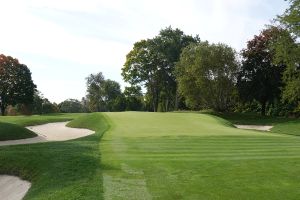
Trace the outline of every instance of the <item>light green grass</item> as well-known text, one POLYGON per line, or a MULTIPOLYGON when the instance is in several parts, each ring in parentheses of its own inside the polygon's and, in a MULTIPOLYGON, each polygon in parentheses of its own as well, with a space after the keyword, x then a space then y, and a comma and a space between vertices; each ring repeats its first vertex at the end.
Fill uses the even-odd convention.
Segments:
POLYGON ((300 138, 293 136, 283 135, 254 131, 246 131, 234 128, 225 121, 213 116, 190 113, 140 113, 131 112, 127 113, 106 113, 112 125, 111 129, 105 133, 101 143, 102 163, 104 167, 103 178, 104 198, 109 199, 161 199, 165 200, 172 199, 297 199, 300 194, 300 138))
MULTIPOLYGON (((300 195, 300 137, 282 134, 240 130, 235 128, 227 121, 215 116, 192 113, 157 113, 125 112, 123 113, 95 113, 82 116, 68 124, 72 127, 88 128, 97 131, 94 135, 72 141, 25 145, 6 147, 0 147, 0 174, 14 174, 32 182, 32 187, 25 198, 38 200, 59 199, 75 200, 80 199, 96 200, 107 199, 157 199, 162 200, 185 199, 270 199, 297 199, 300 195)), ((28 124, 29 118, 21 118, 20 121, 14 119, 16 124, 28 124)), ((289 125, 281 129, 287 131, 289 125)), ((65 118, 73 116, 64 115, 65 118)))

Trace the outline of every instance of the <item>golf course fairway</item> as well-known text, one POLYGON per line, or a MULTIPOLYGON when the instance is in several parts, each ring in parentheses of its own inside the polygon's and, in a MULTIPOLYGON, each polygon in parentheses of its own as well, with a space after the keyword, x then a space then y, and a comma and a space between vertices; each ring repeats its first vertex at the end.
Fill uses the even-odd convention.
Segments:
MULTIPOLYGON (((196 113, 157 113, 135 112, 124 112, 120 113, 94 113, 86 115, 64 115, 64 118, 73 119, 67 126, 92 129, 96 134, 70 141, 0 147, 0 174, 15 175, 31 182, 32 186, 24 199, 89 199, 121 199, 137 200, 144 199, 159 199, 164 200, 185 199, 297 199, 300 195, 300 138, 297 136, 268 132, 235 129, 230 122, 215 116, 196 113)), ((30 117, 19 121, 15 118, 0 121, 11 122, 23 126, 30 123, 30 117)))
POLYGON ((129 112, 127 113, 105 113, 112 127, 104 135, 100 144, 102 156, 104 199, 111 199, 199 199, 297 199, 300 194, 300 141, 298 137, 255 131, 242 130, 233 128, 231 124, 220 118, 207 115, 188 113, 143 113, 129 112))

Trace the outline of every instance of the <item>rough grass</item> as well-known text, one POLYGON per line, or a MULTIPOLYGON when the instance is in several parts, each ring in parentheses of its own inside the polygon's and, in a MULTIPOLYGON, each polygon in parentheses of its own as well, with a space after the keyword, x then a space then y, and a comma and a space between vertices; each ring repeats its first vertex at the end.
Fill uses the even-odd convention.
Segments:
POLYGON ((275 126, 271 129, 271 132, 276 133, 300 136, 300 119, 286 118, 282 117, 262 116, 255 114, 250 114, 230 113, 220 113, 216 114, 213 114, 228 120, 233 124, 260 125, 271 125, 275 126))
MULTIPOLYGON (((103 189, 102 184, 101 155, 99 149, 99 143, 102 135, 108 127, 106 122, 101 114, 96 113, 83 116, 83 117, 73 121, 71 125, 74 127, 81 127, 81 124, 87 124, 87 127, 96 131, 96 134, 86 137, 70 141, 62 142, 53 142, 37 144, 23 145, 4 147, 0 147, 0 174, 7 174, 16 175, 32 182, 32 186, 25 198, 26 199, 35 199, 39 200, 50 199, 64 199, 69 200, 76 199, 102 199, 103 189), (88 123, 92 121, 96 123, 88 123)), ((14 120, 17 123, 30 123, 31 118, 21 118, 21 122, 14 120)), ((64 118, 73 118, 73 115, 64 115, 64 118)), ((55 118, 50 117, 55 121, 55 118)))
POLYGON ((86 114, 51 114, 49 115, 44 115, 22 116, 0 116, 0 141, 11 140, 23 139, 37 136, 35 133, 25 128, 25 126, 36 125, 54 122, 68 121, 79 117, 84 115, 86 114))
POLYGON ((4 122, 8 123, 17 124, 24 127, 26 126, 37 125, 54 122, 58 122, 69 121, 79 117, 79 116, 83 116, 88 114, 81 113, 71 114, 66 114, 58 113, 56 114, 39 115, 25 116, 0 116, 0 122, 4 122))
POLYGON ((6 123, 0 122, 0 141, 11 140, 21 139, 34 137, 37 136, 35 133, 25 128, 15 124, 6 123))

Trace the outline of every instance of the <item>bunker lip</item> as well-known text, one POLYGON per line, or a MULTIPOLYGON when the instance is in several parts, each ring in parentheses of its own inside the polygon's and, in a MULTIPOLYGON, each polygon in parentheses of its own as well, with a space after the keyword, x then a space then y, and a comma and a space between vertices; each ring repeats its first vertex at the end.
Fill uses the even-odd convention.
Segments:
MULTIPOLYGON (((1 141, 0 146, 37 143, 52 141, 64 141, 78 138, 93 134, 94 132, 90 130, 86 129, 70 128, 65 125, 69 122, 58 122, 56 123, 50 123, 42 125, 26 127, 27 128, 38 134, 38 136, 33 138, 15 140, 1 141)), ((31 186, 30 182, 22 180, 18 177, 6 175, 0 175, 0 194, 1 200, 22 200, 31 186)))
POLYGON ((58 122, 54 123, 50 123, 41 125, 25 127, 28 129, 36 133, 39 136, 35 137, 26 139, 14 140, 2 141, 0 142, 0 146, 26 144, 38 143, 52 141, 63 141, 75 139, 93 134, 95 132, 87 129, 72 128, 66 127, 67 122, 58 122))
POLYGON ((233 125, 237 128, 242 129, 254 130, 265 131, 270 131, 273 127, 274 126, 266 125, 235 125, 237 124, 233 125))
POLYGON ((14 176, 4 175, 0 175, 0 194, 1 200, 22 200, 31 186, 31 183, 14 176))

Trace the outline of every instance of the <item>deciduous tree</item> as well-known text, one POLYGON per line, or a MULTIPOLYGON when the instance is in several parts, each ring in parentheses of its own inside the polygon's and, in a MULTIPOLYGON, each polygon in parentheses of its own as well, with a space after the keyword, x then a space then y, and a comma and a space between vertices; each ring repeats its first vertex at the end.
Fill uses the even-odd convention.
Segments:
POLYGON ((283 60, 287 66, 284 72, 283 79, 284 83, 282 99, 285 103, 291 104, 299 113, 300 107, 300 47, 299 43, 300 33, 300 0, 290 0, 290 5, 288 9, 284 13, 284 14, 278 17, 277 21, 279 21, 284 28, 289 31, 282 32, 278 41, 274 46, 276 52, 276 56, 275 64, 283 60))
POLYGON ((176 67, 178 85, 180 93, 184 96, 189 106, 194 109, 211 108, 217 111, 227 111, 233 103, 235 91, 235 87, 238 64, 235 51, 229 46, 222 44, 210 44, 207 42, 203 42, 199 44, 193 44, 185 48, 176 67))
POLYGON ((27 66, 23 64, 19 63, 17 59, 12 58, 12 57, 1 54, 0 57, 0 107, 2 115, 5 115, 5 110, 8 105, 15 105, 18 103, 30 104, 33 100, 34 92, 36 87, 31 77, 31 73, 27 66))
POLYGON ((138 85, 145 87, 147 91, 148 100, 151 102, 151 110, 156 112, 161 102, 163 111, 167 111, 176 109, 178 104, 177 93, 177 85, 175 75, 175 64, 179 59, 182 49, 191 43, 199 41, 199 38, 186 35, 180 30, 169 27, 168 28, 161 30, 158 36, 154 37, 153 39, 143 40, 135 43, 133 48, 126 57, 126 61, 122 70, 122 75, 125 81, 135 86, 138 85))
POLYGON ((87 101, 89 105, 90 110, 99 112, 102 111, 120 111, 125 110, 125 103, 121 90, 120 85, 118 82, 109 79, 105 79, 102 73, 100 72, 96 74, 91 74, 90 76, 86 78, 87 80, 87 101))
POLYGON ((80 101, 79 101, 76 99, 68 99, 64 101, 59 104, 58 106, 61 112, 66 113, 79 113, 83 112, 83 106, 80 101))
POLYGON ((282 76, 286 66, 281 62, 274 64, 274 58, 275 52, 273 48, 272 49, 272 44, 277 42, 280 35, 284 30, 277 27, 270 27, 262 31, 258 36, 254 36, 252 40, 248 41, 247 48, 242 51, 243 60, 241 69, 239 73, 238 82, 238 86, 240 97, 245 101, 250 101, 255 100, 261 103, 261 114, 265 116, 266 107, 267 103, 272 103, 276 99, 280 98, 281 91, 280 89, 283 85, 282 80, 282 76))

